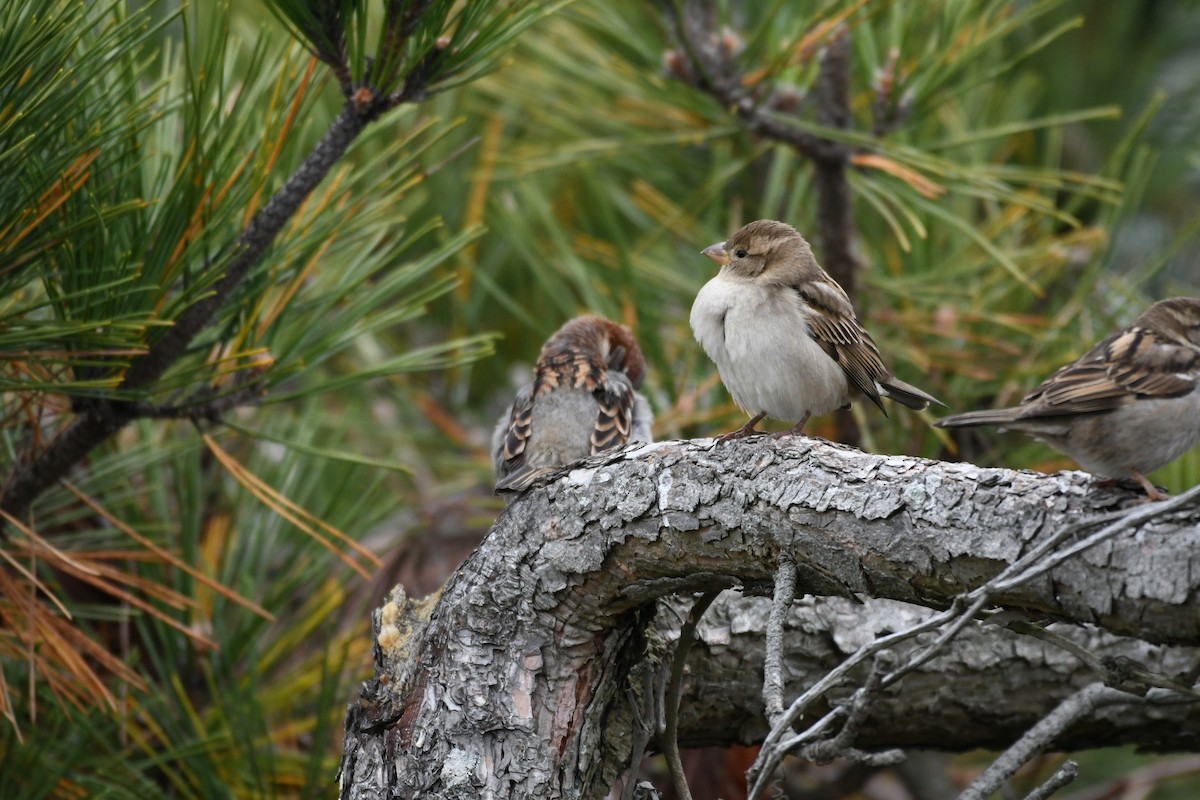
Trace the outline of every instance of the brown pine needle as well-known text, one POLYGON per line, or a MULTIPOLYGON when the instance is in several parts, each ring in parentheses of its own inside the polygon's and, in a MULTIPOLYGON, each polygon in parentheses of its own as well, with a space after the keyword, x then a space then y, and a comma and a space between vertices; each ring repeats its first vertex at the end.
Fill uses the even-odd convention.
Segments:
POLYGON ((366 558, 377 568, 383 565, 379 558, 344 533, 320 519, 273 489, 244 467, 217 443, 210 434, 205 433, 202 438, 213 454, 238 482, 282 517, 311 536, 332 552, 345 564, 356 571, 365 579, 370 580, 370 573, 349 556, 341 552, 303 520, 308 520, 366 558))
POLYGON ((64 486, 98 514, 107 520, 115 527, 167 563, 179 569, 206 587, 271 622, 276 620, 275 616, 264 608, 193 567, 167 550, 159 546, 110 513, 106 509, 68 481, 63 481, 64 486))
MULTIPOLYGON (((137 608, 179 631, 195 642, 214 649, 219 649, 217 642, 190 628, 166 613, 132 593, 123 589, 92 571, 81 571, 75 562, 62 561, 59 565, 61 569, 100 590, 137 608)), ((144 592, 147 588, 145 582, 135 579, 129 575, 105 569, 114 580, 120 580, 130 585, 141 585, 144 592)), ((189 599, 184 605, 191 604, 189 599)), ((179 607, 177 603, 170 604, 179 607)))
POLYGON ((0 557, 12 565, 15 570, 29 581, 32 587, 46 595, 68 621, 73 618, 69 610, 51 589, 47 586, 31 572, 13 558, 4 550, 0 548, 0 557))
POLYGON ((95 571, 91 568, 76 562, 64 552, 60 551, 19 520, 4 510, 0 508, 0 516, 28 537, 31 543, 35 543, 37 547, 47 550, 57 561, 65 563, 86 574, 95 575, 95 571))
POLYGON ((936 199, 946 192, 946 188, 930 180, 916 171, 882 155, 870 153, 856 153, 851 158, 851 163, 860 167, 873 168, 891 175, 903 181, 920 194, 929 199, 936 199))

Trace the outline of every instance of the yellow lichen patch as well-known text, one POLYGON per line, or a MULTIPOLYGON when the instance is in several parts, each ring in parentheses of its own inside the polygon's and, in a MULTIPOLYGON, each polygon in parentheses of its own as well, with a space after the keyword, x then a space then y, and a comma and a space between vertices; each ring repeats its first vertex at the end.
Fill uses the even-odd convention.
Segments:
POLYGON ((388 602, 384 604, 380 610, 380 625, 376 640, 385 657, 394 662, 408 661, 412 654, 410 643, 416 633, 425 627, 440 596, 440 591, 420 599, 409 599, 402 586, 397 585, 390 594, 388 602))

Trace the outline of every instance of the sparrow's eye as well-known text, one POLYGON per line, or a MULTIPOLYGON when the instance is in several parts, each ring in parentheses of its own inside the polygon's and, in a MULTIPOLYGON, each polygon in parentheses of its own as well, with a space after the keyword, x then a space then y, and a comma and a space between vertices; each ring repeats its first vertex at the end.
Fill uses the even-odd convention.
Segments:
POLYGON ((744 248, 740 248, 735 251, 735 256, 739 258, 743 258, 748 255, 748 251, 744 248))

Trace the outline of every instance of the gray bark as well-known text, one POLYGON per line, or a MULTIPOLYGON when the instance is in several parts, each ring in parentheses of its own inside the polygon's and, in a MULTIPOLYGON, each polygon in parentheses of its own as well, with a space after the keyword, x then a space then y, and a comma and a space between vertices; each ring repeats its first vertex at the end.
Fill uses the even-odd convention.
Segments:
MULTIPOLYGON (((878 633, 906 627, 927 612, 895 601, 936 608, 994 576, 1017 556, 1069 524, 1137 498, 1122 492, 1092 492, 1081 473, 1038 474, 872 454, 808 438, 778 442, 758 439, 710 449, 708 443, 668 442, 585 463, 549 485, 532 490, 508 508, 483 544, 449 581, 439 597, 418 604, 398 596, 376 615, 377 675, 349 711, 341 779, 343 797, 589 797, 604 793, 627 762, 634 720, 630 700, 679 618, 658 600, 674 593, 738 586, 747 594, 769 593, 780 553, 789 553, 797 565, 797 596, 861 594, 881 601, 806 600, 794 605, 785 632, 786 697, 793 696, 878 633)), ((1192 506, 1138 525, 1028 583, 996 595, 994 604, 1072 623, 1054 625, 1099 654, 1119 654, 1170 676, 1192 669, 1197 655, 1182 645, 1200 645, 1196 585, 1200 510, 1192 506)), ((1075 657, 1037 640, 972 623, 950 648, 883 694, 857 747, 968 747, 1009 744, 1070 693, 1098 678, 1075 657)), ((753 599, 719 606, 703 623, 681 712, 680 737, 683 744, 750 742, 762 737, 762 642, 770 601, 753 599)), ((1199 724, 1178 699, 1148 703, 1130 694, 1133 706, 1102 710, 1093 724, 1064 732, 1064 747, 1132 741, 1168 749, 1194 746, 1199 724)))

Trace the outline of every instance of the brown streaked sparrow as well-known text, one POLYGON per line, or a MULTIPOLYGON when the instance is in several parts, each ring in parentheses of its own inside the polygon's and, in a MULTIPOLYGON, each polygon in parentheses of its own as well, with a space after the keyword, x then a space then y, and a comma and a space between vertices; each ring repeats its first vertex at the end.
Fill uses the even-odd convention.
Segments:
POLYGON ((935 425, 946 428, 994 425, 1026 433, 1071 457, 1087 471, 1108 479, 1135 478, 1152 501, 1164 497, 1144 475, 1172 461, 1200 441, 1200 300, 1180 296, 1154 303, 1128 327, 1099 342, 1076 361, 1058 370, 1014 407, 963 413, 940 419, 935 425))
POLYGON ((519 391, 510 412, 499 420, 492 437, 493 464, 497 480, 495 493, 521 492, 529 487, 538 477, 586 457, 636 441, 651 443, 652 412, 646 399, 637 391, 645 376, 645 360, 631 331, 603 317, 588 315, 570 320, 546 341, 537 360, 534 382, 519 391))
POLYGON ((728 238, 701 251, 722 265, 720 272, 701 289, 691 309, 690 323, 695 337, 717 366, 721 379, 739 407, 752 417, 744 426, 717 439, 725 441, 755 433, 754 426, 766 416, 796 423, 786 434, 799 434, 809 417, 849 406, 852 400, 864 395, 886 413, 880 398, 888 397, 912 409, 923 409, 940 400, 896 378, 883 364, 877 346, 859 322, 844 290, 818 264, 807 241, 791 226, 778 221, 760 220, 748 224, 728 238))

